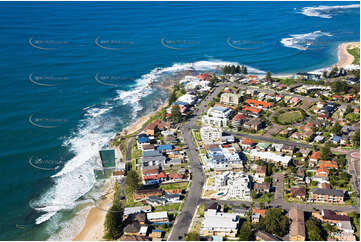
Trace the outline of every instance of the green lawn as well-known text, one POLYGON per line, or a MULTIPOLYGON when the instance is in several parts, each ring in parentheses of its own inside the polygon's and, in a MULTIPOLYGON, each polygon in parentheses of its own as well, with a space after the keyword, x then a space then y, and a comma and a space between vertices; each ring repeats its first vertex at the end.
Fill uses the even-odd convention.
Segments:
POLYGON ((354 60, 352 64, 360 64, 360 48, 352 48, 354 49, 349 49, 347 50, 350 54, 354 56, 354 60))
POLYGON ((299 111, 290 111, 292 112, 287 112, 280 114, 277 118, 278 122, 282 124, 289 124, 302 120, 304 118, 303 114, 299 111))
POLYGON ((182 183, 176 183, 168 184, 164 184, 160 186, 160 189, 164 190, 173 189, 186 189, 188 185, 188 182, 184 182, 182 183))

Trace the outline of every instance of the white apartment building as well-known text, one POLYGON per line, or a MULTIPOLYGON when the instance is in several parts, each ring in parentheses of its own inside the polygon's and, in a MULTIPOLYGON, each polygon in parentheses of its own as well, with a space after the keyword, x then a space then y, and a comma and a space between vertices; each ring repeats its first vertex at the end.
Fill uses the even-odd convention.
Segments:
POLYGON ((251 193, 250 186, 250 180, 248 176, 242 173, 236 173, 228 182, 229 189, 228 192, 228 196, 229 198, 240 199, 250 199, 250 191, 251 193))
POLYGON ((214 144, 221 144, 222 142, 222 129, 216 127, 206 126, 205 126, 200 129, 200 131, 201 139, 205 145, 214 144))
POLYGON ((208 110, 207 115, 202 116, 202 122, 208 124, 219 127, 222 127, 227 126, 227 123, 232 112, 232 110, 228 108, 219 106, 215 107, 213 107, 208 110))

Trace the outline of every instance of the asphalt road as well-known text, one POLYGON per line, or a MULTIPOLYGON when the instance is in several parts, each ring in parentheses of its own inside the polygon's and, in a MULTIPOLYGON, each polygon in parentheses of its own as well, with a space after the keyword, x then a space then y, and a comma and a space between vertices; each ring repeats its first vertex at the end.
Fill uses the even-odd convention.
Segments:
MULTIPOLYGON (((214 200, 206 199, 201 199, 201 195, 204 182, 205 179, 202 166, 195 146, 192 139, 191 130, 193 128, 201 128, 195 125, 198 118, 207 108, 207 104, 221 91, 224 86, 237 86, 232 83, 222 83, 209 95, 200 103, 198 110, 194 113, 194 117, 189 120, 181 129, 184 141, 189 147, 188 155, 189 157, 192 173, 192 184, 183 208, 181 214, 177 217, 168 240, 175 241, 184 240, 187 233, 197 207, 201 203, 207 203, 214 202, 214 200)), ((316 209, 328 209, 347 212, 355 211, 359 212, 359 206, 353 206, 322 205, 310 204, 302 204, 288 203, 283 200, 283 175, 275 175, 279 178, 276 184, 276 191, 275 200, 270 203, 269 206, 274 207, 281 207, 288 210, 292 207, 296 206, 305 211, 313 211, 316 209)), ((312 148, 312 145, 308 144, 276 139, 268 137, 245 134, 241 134, 233 132, 228 132, 236 137, 243 137, 275 143, 279 143, 304 148, 312 148)), ((253 202, 239 201, 226 201, 218 200, 217 202, 227 204, 231 206, 241 206, 243 205, 250 206, 253 202)), ((312 101, 319 101, 319 99, 290 94, 290 96, 294 96, 312 101)), ((270 92, 274 93, 274 91, 259 89, 261 91, 270 92)))

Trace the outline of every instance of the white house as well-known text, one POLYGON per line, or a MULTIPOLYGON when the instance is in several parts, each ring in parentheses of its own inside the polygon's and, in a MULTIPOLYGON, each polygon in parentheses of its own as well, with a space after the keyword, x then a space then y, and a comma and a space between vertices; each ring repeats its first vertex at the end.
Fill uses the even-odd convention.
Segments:
POLYGON ((181 102, 186 103, 190 105, 196 104, 195 103, 197 99, 198 98, 194 95, 188 94, 186 94, 182 96, 177 99, 178 102, 181 102))
POLYGON ((254 149, 250 151, 250 158, 255 160, 259 159, 272 162, 275 163, 279 163, 283 165, 284 167, 288 166, 289 162, 293 159, 292 158, 291 156, 282 155, 271 152, 268 152, 258 151, 254 149))
POLYGON ((216 235, 228 237, 236 237, 239 221, 239 215, 234 213, 225 213, 217 212, 213 210, 207 210, 204 215, 204 219, 200 231, 201 235, 205 236, 216 235))

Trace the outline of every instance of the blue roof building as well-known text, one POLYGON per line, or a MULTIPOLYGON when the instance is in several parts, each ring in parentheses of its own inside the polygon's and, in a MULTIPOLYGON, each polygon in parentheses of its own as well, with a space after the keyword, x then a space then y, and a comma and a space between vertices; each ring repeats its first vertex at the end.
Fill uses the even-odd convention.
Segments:
POLYGON ((157 148, 158 151, 162 152, 166 151, 170 151, 174 148, 171 147, 173 146, 169 144, 165 144, 163 145, 159 145, 157 148))

